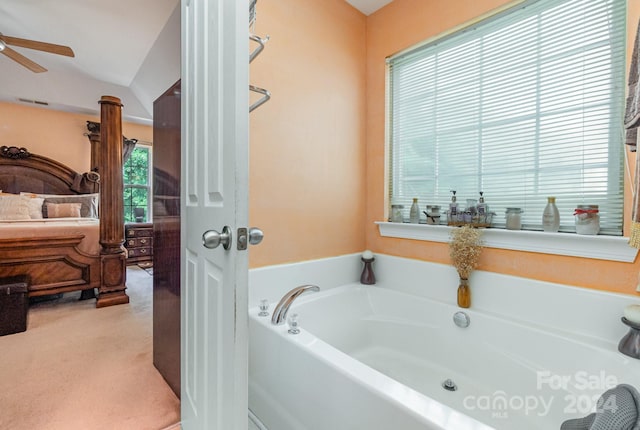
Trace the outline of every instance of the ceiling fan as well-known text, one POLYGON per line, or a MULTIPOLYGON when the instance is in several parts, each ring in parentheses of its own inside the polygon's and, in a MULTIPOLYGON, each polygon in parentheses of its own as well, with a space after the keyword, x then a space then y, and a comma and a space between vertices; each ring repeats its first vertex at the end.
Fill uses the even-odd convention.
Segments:
POLYGON ((36 73, 46 72, 48 70, 8 46, 9 45, 37 50, 60 55, 71 57, 75 56, 73 51, 70 47, 66 46, 31 40, 7 36, 0 33, 0 52, 6 56, 32 71, 36 73))

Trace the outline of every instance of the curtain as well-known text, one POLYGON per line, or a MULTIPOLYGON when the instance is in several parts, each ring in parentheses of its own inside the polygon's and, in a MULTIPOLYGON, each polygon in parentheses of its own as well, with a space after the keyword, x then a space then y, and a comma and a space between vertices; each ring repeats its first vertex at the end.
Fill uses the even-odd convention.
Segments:
MULTIPOLYGON (((87 121, 87 128, 90 133, 85 133, 92 145, 92 169, 97 169, 97 162, 99 150, 96 146, 100 141, 100 123, 91 121, 87 121)), ((139 139, 129 139, 123 136, 123 166, 130 157, 139 139)))
POLYGON ((631 188, 635 190, 634 195, 631 229, 629 241, 630 246, 640 249, 640 202, 638 196, 638 192, 640 180, 640 164, 639 153, 636 149, 638 127, 640 126, 640 88, 639 84, 640 80, 639 54, 640 44, 640 22, 639 22, 631 61, 628 82, 628 93, 626 103, 624 125, 627 130, 625 145, 629 145, 630 150, 636 152, 636 167, 634 181, 631 188))
POLYGON ((124 137, 123 138, 123 165, 127 162, 133 152, 138 141, 137 139, 128 139, 124 137))

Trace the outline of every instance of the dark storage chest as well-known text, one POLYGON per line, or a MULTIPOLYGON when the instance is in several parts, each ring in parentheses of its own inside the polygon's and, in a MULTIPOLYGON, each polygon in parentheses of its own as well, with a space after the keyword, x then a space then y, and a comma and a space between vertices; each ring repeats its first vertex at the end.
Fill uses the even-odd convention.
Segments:
POLYGON ((15 276, 11 277, 0 278, 0 336, 26 331, 27 325, 28 297, 27 298, 28 281, 26 276, 15 276))

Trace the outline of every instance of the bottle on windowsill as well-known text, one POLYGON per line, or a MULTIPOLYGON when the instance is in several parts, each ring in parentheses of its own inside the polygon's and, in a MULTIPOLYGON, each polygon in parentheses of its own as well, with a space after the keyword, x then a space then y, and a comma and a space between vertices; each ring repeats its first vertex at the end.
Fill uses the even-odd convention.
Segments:
POLYGON ((479 201, 477 205, 477 211, 478 215, 483 216, 484 216, 489 212, 488 207, 488 206, 485 201, 482 190, 479 192, 480 196, 479 201))
POLYGON ((451 190, 452 194, 451 201, 449 205, 448 218, 448 222, 449 224, 454 223, 458 221, 458 204, 456 200, 456 190, 451 190))
POLYGON ((548 232, 558 232, 559 228, 560 220, 560 215, 555 203, 556 197, 548 197, 548 202, 543 212, 542 223, 543 227, 543 231, 548 232))
POLYGON ((420 219, 420 211, 417 198, 413 198, 413 202, 411 207, 410 210, 410 223, 419 223, 420 219))

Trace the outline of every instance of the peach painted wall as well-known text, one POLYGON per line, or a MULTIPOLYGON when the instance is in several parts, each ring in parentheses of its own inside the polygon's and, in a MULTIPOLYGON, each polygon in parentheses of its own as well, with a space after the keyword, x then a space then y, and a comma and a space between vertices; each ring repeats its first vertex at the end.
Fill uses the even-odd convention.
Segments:
MULTIPOLYGON (((367 18, 367 177, 366 246, 376 252, 448 264, 449 260, 447 244, 381 237, 374 222, 386 219, 387 189, 385 179, 385 58, 390 55, 456 26, 461 25, 510 2, 505 0, 459 0, 455 1, 429 0, 397 0, 367 18)), ((479 269, 565 284, 633 294, 636 288, 640 266, 639 258, 635 263, 608 262, 597 260, 493 249, 485 249, 481 258, 479 269)), ((640 1, 629 1, 629 38, 633 39, 640 12, 640 1)), ((630 48, 633 40, 629 40, 630 48)))
POLYGON ((250 83, 271 90, 272 100, 250 114, 250 223, 263 229, 266 237, 260 246, 250 248, 250 266, 254 267, 326 257, 362 251, 364 247, 365 191, 365 135, 366 95, 365 77, 366 17, 342 0, 264 0, 258 3, 258 17, 255 31, 259 36, 271 35, 263 53, 250 65, 250 83))
MULTIPOLYGON (((0 145, 26 147, 30 152, 50 158, 60 162, 79 172, 86 172, 90 166, 90 145, 88 139, 83 135, 86 131, 86 120, 99 121, 99 116, 71 113, 7 102, 0 102, 0 145)), ((123 134, 130 138, 136 138, 142 141, 152 142, 152 126, 130 123, 123 123, 123 134)))

